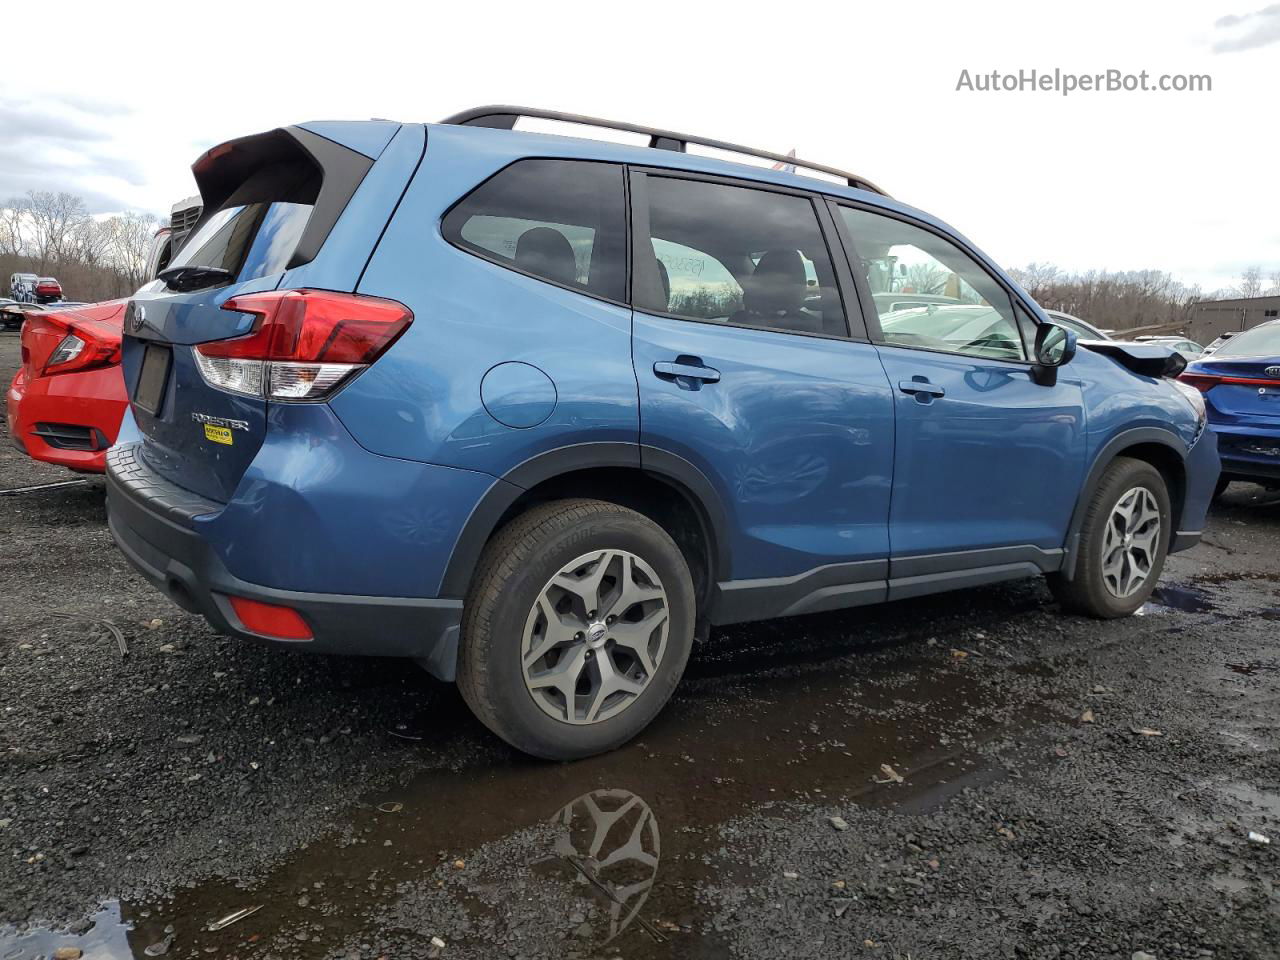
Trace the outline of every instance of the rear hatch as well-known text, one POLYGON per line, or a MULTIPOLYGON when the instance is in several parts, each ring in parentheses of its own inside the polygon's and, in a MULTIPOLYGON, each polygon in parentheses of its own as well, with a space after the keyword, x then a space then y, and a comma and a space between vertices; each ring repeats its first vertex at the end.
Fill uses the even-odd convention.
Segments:
POLYGON ((276 289, 287 270, 312 260, 373 161, 300 128, 290 127, 236 140, 211 149, 193 165, 204 209, 193 233, 160 278, 142 288, 131 301, 124 317, 123 369, 134 418, 143 437, 142 456, 155 471, 181 487, 222 503, 228 501, 261 445, 267 429, 267 400, 262 396, 247 396, 209 385, 197 367, 193 346, 250 334, 258 319, 253 314, 222 308, 231 297, 276 289))

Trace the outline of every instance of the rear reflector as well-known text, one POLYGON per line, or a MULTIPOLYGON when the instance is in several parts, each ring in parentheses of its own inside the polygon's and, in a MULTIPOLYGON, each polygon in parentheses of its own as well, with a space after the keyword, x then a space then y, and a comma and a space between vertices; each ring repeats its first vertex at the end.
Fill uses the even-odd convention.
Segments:
POLYGON ((197 366, 206 381, 216 387, 240 394, 295 401, 322 400, 388 349, 412 322, 412 312, 396 301, 327 291, 295 290, 242 295, 225 301, 223 309, 257 315, 254 331, 244 336, 201 344, 194 349, 197 366))
POLYGON ((301 616, 294 609, 230 595, 229 600, 236 615, 246 630, 253 633, 278 639, 293 640, 309 640, 313 638, 313 633, 301 616))

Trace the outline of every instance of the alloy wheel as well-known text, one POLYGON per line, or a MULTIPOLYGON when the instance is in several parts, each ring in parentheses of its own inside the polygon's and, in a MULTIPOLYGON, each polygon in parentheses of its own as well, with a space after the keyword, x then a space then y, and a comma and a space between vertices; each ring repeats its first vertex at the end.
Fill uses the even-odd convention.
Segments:
POLYGON ((521 647, 524 684, 540 709, 557 720, 572 724, 592 724, 614 717, 636 702, 655 675, 667 646, 669 626, 669 607, 666 593, 655 571, 641 558, 625 550, 600 550, 579 557, 562 567, 543 587, 526 620, 521 647))
POLYGON ((1116 599, 1128 598, 1142 588, 1151 575, 1155 565, 1161 532, 1161 520, 1159 506, 1154 496, 1146 486, 1139 486, 1130 489, 1119 498, 1108 520, 1102 551, 1102 574, 1105 587, 1116 599))

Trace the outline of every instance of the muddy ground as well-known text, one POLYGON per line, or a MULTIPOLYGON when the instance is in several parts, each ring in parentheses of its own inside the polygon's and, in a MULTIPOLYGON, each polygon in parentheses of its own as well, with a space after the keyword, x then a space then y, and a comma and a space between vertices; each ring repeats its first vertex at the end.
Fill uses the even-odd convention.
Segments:
MULTIPOLYGON (((1107 624, 1061 615, 1041 583, 1024 583, 887 606, 722 630, 697 650, 676 699, 642 739, 611 755, 567 766, 533 762, 499 744, 471 718, 453 689, 398 661, 309 657, 220 638, 142 583, 113 548, 105 526, 101 481, 0 498, 0 960, 43 956, 72 945, 89 957, 184 957, 945 958, 1280 957, 1280 496, 1237 484, 1213 513, 1204 545, 1170 560, 1160 594, 1138 617, 1107 624), (210 922, 253 906, 259 910, 214 932, 210 922), (122 630, 126 657, 103 619, 122 630)), ((33 464, 0 446, 0 489, 71 476, 33 464)), ((17 362, 17 335, 0 332, 0 375, 6 385, 17 362)))

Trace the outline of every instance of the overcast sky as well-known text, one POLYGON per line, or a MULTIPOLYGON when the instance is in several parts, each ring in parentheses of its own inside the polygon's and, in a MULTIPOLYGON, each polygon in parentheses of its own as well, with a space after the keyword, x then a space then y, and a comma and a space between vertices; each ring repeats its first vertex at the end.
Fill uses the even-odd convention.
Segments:
POLYGON ((946 219, 1008 267, 1046 260, 1068 269, 1162 269, 1208 290, 1228 286, 1248 264, 1280 272, 1280 121, 1280 5, 1261 0, 1016 2, 666 3, 384 3, 222 3, 44 4, 38 20, 59 26, 45 65, 38 37, 0 81, 0 199, 35 188, 82 194, 97 213, 131 208, 166 213, 172 201, 195 192, 188 166, 206 147, 235 136, 309 119, 435 120, 468 106, 512 102, 625 119, 778 150, 857 171, 900 199, 946 219), (1210 74, 1212 92, 958 92, 959 76, 1034 69, 1089 74, 1113 68, 1129 73, 1210 74))

